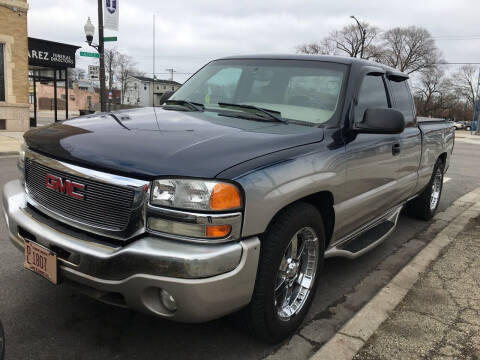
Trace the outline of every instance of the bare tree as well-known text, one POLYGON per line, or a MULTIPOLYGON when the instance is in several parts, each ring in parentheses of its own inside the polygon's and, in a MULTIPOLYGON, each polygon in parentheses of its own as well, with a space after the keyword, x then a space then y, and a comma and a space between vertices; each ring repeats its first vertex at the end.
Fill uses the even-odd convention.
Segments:
POLYGON ((139 75, 139 71, 135 68, 135 64, 131 56, 124 54, 120 54, 118 59, 117 72, 117 77, 119 81, 121 86, 122 100, 122 105, 125 100, 125 94, 129 84, 133 81, 132 76, 135 75, 139 75))
POLYGON ((108 75, 108 88, 107 86, 108 91, 112 91, 113 87, 113 82, 115 74, 116 69, 118 65, 118 62, 120 54, 120 53, 115 46, 114 48, 110 49, 106 49, 104 54, 105 60, 105 64, 106 72, 108 75))
POLYGON ((86 73, 85 69, 79 68, 68 69, 68 84, 69 88, 73 83, 85 78, 86 73))
POLYGON ((383 63, 398 69, 409 74, 426 69, 430 68, 441 62, 441 54, 429 32, 425 29, 419 27, 411 26, 406 28, 397 27, 387 31, 383 35, 383 41, 382 46, 384 49, 383 54, 381 59, 383 63))
POLYGON ((365 22, 361 23, 361 25, 365 32, 363 35, 362 29, 358 26, 352 24, 345 26, 341 31, 335 31, 330 34, 330 40, 335 44, 337 49, 351 57, 360 57, 362 49, 362 44, 364 49, 363 54, 363 58, 370 59, 377 57, 377 50, 374 41, 376 40, 379 33, 379 29, 365 22))
POLYGON ((418 100, 417 109, 420 114, 424 116, 434 116, 435 112, 443 109, 443 98, 447 95, 448 89, 448 81, 445 77, 444 71, 435 66, 422 71, 415 87, 415 95, 418 100))
POLYGON ((459 95, 463 96, 465 100, 469 105, 473 106, 475 99, 476 90, 477 70, 473 65, 462 65, 458 70, 453 73, 452 78, 452 86, 459 95))
POLYGON ((313 43, 303 44, 296 47, 297 54, 298 53, 313 55, 338 55, 338 51, 334 42, 329 38, 327 37, 323 39, 318 43, 313 43))
POLYGON ((301 45, 296 48, 299 53, 311 54, 334 55, 346 55, 350 57, 360 57, 363 44, 363 58, 368 59, 376 59, 380 57, 381 53, 381 49, 376 43, 380 32, 378 28, 371 25, 365 22, 360 22, 365 34, 359 26, 352 24, 345 26, 340 30, 332 31, 328 36, 324 38, 318 43, 310 43, 301 45))

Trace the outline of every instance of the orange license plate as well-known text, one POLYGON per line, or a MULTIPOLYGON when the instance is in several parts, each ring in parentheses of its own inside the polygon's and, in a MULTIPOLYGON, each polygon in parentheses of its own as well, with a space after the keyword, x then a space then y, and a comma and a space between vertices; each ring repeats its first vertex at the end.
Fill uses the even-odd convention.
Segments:
POLYGON ((33 242, 25 240, 25 250, 24 267, 44 277, 54 284, 57 284, 57 255, 48 249, 33 242))

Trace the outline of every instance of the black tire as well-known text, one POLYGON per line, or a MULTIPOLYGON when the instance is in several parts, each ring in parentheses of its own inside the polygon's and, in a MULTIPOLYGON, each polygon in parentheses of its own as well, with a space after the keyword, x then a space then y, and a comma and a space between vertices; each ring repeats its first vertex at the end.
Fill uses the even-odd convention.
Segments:
POLYGON ((319 274, 323 266, 325 242, 325 233, 322 218, 318 210, 313 206, 307 203, 297 203, 288 207, 275 219, 262 239, 261 253, 254 291, 251 302, 244 312, 249 330, 255 336, 269 343, 277 343, 292 335, 303 321, 310 307, 318 285, 319 274), (313 229, 318 239, 317 266, 315 276, 309 293, 300 310, 288 320, 281 320, 277 312, 275 301, 275 290, 278 272, 280 265, 291 239, 297 232, 306 227, 313 229))
POLYGON ((434 216, 438 208, 440 202, 443 186, 444 165, 441 159, 438 159, 434 167, 433 173, 431 178, 428 184, 421 194, 415 198, 406 203, 406 208, 407 214, 412 217, 415 218, 428 221, 434 216), (440 186, 437 204, 432 208, 431 204, 433 189, 433 184, 438 171, 440 175, 440 186))

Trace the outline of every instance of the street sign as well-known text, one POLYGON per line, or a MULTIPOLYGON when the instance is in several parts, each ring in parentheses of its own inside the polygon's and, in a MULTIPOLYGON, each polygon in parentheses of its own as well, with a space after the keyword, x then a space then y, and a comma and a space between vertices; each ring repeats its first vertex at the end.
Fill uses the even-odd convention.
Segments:
POLYGON ((119 39, 116 36, 114 37, 104 37, 104 42, 115 42, 119 39))
POLYGON ((100 67, 99 66, 89 65, 88 68, 88 75, 90 80, 99 80, 99 71, 100 67))
POLYGON ((109 91, 108 95, 108 99, 111 100, 112 100, 113 96, 113 95, 112 91, 109 91))
POLYGON ((80 56, 87 57, 99 58, 99 54, 97 53, 85 52, 81 51, 80 54, 80 56))

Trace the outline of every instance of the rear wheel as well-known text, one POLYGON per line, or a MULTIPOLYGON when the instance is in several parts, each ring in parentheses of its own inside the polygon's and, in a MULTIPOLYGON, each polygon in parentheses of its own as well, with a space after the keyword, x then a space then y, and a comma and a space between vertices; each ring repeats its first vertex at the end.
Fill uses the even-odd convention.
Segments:
POLYGON ((308 203, 297 203, 286 209, 274 222, 262 240, 261 257, 254 292, 251 303, 245 310, 249 327, 253 334, 268 342, 274 343, 280 341, 293 334, 305 317, 313 299, 318 283, 318 275, 323 265, 325 234, 321 216, 317 209, 308 203))
POLYGON ((429 183, 422 193, 417 197, 409 201, 406 206, 408 215, 417 218, 425 220, 430 220, 434 216, 439 204, 443 187, 443 170, 444 172, 443 162, 439 159, 436 164, 431 178, 429 183))

